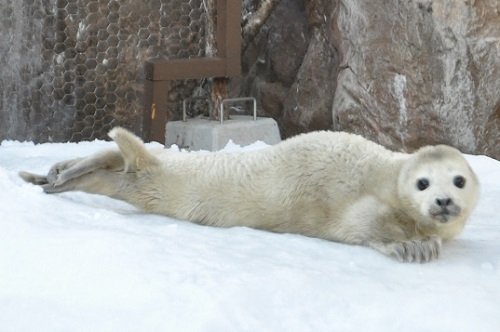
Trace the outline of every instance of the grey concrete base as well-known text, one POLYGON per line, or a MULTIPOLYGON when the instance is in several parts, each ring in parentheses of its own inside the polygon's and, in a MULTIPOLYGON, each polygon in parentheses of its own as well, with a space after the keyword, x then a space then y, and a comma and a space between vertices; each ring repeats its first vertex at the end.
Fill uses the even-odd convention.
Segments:
POLYGON ((165 144, 167 148, 174 144, 182 148, 193 150, 202 150, 215 151, 224 148, 230 139, 235 143, 239 145, 247 145, 259 140, 271 145, 277 143, 281 140, 278 127, 276 121, 271 118, 258 118, 254 121, 252 116, 241 116, 233 115, 230 120, 224 121, 223 125, 220 122, 206 119, 190 119, 186 122, 180 121, 172 121, 167 123, 166 128, 166 137, 165 144))

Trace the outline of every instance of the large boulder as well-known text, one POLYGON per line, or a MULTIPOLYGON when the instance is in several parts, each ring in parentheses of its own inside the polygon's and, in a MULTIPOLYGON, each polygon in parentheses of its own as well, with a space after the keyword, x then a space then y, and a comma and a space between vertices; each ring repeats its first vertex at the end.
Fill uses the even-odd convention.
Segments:
POLYGON ((303 2, 299 0, 282 0, 260 32, 254 42, 248 47, 243 56, 244 79, 243 86, 243 94, 255 95, 261 103, 261 114, 274 117, 279 123, 282 136, 286 137, 307 131, 321 129, 330 129, 332 125, 332 117, 331 106, 336 86, 337 57, 334 47, 326 35, 326 26, 313 23, 304 6, 303 2))
POLYGON ((425 144, 446 143, 456 146, 466 152, 489 153, 500 157, 500 141, 498 105, 500 101, 500 22, 498 1, 406 1, 390 2, 353 0, 338 8, 335 23, 341 37, 339 47, 342 57, 341 69, 332 109, 335 121, 333 128, 361 133, 393 148, 413 149, 425 144))
POLYGON ((500 159, 500 7, 497 0, 469 1, 380 1, 351 0, 347 1, 305 0, 306 7, 302 6, 302 0, 282 0, 254 45, 258 50, 249 48, 244 59, 249 75, 245 81, 247 92, 257 92, 264 112, 277 118, 284 137, 312 129, 330 128, 358 133, 394 149, 410 151, 426 144, 447 143, 469 153, 483 153, 500 159), (298 57, 297 61, 282 59, 286 57, 298 57), (248 57, 248 51, 259 56, 248 57), (260 60, 260 71, 254 68, 260 60), (301 51, 290 52, 294 48, 301 51))

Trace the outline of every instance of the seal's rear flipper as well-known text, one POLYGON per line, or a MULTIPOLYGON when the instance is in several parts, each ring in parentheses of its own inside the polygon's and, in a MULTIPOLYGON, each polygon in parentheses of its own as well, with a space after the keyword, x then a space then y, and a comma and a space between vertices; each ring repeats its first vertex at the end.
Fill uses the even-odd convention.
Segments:
POLYGON ((48 181, 47 176, 44 176, 31 173, 23 171, 20 171, 18 174, 23 180, 29 183, 36 185, 43 185, 48 184, 48 181))
POLYGON ((119 148, 125 163, 124 172, 134 172, 145 169, 152 166, 159 165, 159 161, 146 149, 142 140, 130 132, 120 127, 115 127, 108 133, 109 137, 113 139, 119 148))
POLYGON ((51 194, 52 193, 57 193, 66 191, 69 190, 61 186, 59 187, 54 186, 54 183, 53 183, 49 180, 47 176, 44 176, 31 173, 23 171, 20 171, 18 174, 23 180, 34 185, 37 185, 42 187, 45 193, 51 194))

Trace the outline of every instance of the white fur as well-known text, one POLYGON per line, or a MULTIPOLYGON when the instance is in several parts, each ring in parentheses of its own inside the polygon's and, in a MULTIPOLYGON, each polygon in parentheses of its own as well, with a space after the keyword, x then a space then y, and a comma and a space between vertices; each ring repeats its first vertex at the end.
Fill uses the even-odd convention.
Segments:
POLYGON ((438 255, 442 239, 452 238, 460 232, 477 201, 478 193, 477 179, 465 160, 457 150, 446 146, 426 147, 413 154, 395 153, 359 136, 340 132, 315 132, 294 137, 272 147, 257 151, 232 154, 220 152, 203 155, 193 154, 174 154, 163 151, 149 152, 137 137, 121 128, 116 128, 109 134, 119 146, 120 151, 110 151, 86 158, 55 164, 46 179, 25 172, 20 175, 26 180, 43 186, 47 192, 78 190, 106 195, 127 201, 148 212, 158 213, 207 225, 224 227, 243 226, 279 232, 289 232, 354 244, 366 245, 404 261, 428 261, 438 255), (448 197, 453 203, 450 207, 454 214, 435 218, 436 198, 448 197), (458 174, 466 179, 466 185, 462 190, 453 185, 453 180, 458 174), (430 187, 422 191, 417 189, 416 182, 424 177, 430 181, 430 187))

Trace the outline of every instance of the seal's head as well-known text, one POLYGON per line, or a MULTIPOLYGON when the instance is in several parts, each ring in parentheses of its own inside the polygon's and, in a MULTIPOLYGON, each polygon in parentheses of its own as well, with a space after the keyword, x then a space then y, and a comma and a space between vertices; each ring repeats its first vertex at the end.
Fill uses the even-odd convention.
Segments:
POLYGON ((430 233, 436 234, 446 239, 456 236, 463 228, 467 219, 475 206, 479 195, 479 184, 476 176, 465 159, 457 149, 443 145, 424 147, 413 154, 404 164, 398 179, 398 193, 403 205, 404 212, 409 214, 416 222, 416 226, 425 234, 427 228, 430 233))

